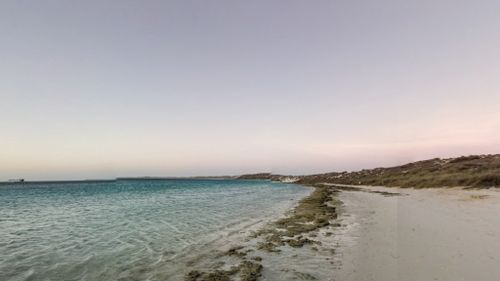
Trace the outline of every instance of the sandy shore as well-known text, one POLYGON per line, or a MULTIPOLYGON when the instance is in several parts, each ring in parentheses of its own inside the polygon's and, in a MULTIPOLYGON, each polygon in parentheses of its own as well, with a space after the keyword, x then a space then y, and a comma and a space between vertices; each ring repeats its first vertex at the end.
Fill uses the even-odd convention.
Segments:
POLYGON ((185 276, 187 280, 301 280, 372 281, 473 280, 492 281, 500 278, 500 222, 500 190, 467 190, 456 188, 428 189, 406 189, 375 187, 357 187, 347 186, 339 188, 317 184, 315 190, 284 217, 247 235, 247 239, 236 241, 220 247, 210 260, 195 261, 191 264, 194 269, 185 276))
POLYGON ((244 241, 236 240, 220 247, 209 256, 189 262, 191 270, 185 274, 185 280, 194 281, 220 281, 239 280, 244 281, 267 280, 332 280, 331 274, 338 264, 335 260, 335 238, 332 231, 336 228, 338 202, 336 198, 337 191, 329 187, 320 186, 314 188, 311 194, 302 200, 291 210, 276 220, 254 231, 245 231, 247 237, 244 241))
POLYGON ((336 280, 347 281, 376 280, 380 281, 401 280, 448 280, 452 281, 463 280, 474 280, 491 281, 500 279, 500 202, 500 193, 497 189, 483 190, 464 190, 459 188, 427 189, 423 190, 365 187, 364 190, 399 192, 404 196, 385 196, 370 192, 344 191, 339 194, 339 198, 344 202, 343 210, 340 220, 351 227, 336 230, 339 248, 337 249, 342 265, 332 273, 336 280))

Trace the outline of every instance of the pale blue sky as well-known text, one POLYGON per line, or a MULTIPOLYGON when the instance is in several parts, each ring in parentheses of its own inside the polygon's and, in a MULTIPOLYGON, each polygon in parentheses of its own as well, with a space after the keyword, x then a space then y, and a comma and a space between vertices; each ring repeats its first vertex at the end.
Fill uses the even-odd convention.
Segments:
POLYGON ((0 180, 19 177, 30 179, 69 179, 151 175, 213 175, 263 171, 295 174, 357 169, 399 164, 424 158, 500 152, 500 1, 430 1, 164 1, 16 1, 0 1, 0 180))

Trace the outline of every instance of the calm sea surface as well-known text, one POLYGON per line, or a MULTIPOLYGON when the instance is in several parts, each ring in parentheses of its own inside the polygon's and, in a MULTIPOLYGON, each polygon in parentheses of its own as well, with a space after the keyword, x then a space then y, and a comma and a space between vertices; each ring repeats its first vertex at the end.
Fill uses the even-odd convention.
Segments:
POLYGON ((268 220, 281 214, 295 202, 309 193, 308 189, 298 185, 275 183, 264 181, 216 180, 125 180, 112 182, 49 183, 0 185, 0 280, 165 280, 177 264, 169 262, 187 255, 197 255, 196 250, 231 232, 244 230, 247 225, 268 220))

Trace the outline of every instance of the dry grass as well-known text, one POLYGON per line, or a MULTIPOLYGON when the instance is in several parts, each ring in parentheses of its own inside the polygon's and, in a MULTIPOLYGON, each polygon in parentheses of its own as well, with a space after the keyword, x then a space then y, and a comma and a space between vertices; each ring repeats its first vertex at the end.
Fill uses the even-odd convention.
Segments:
POLYGON ((452 187, 456 186, 477 187, 483 188, 500 186, 500 155, 477 155, 446 159, 439 159, 439 158, 416 162, 400 166, 388 168, 379 168, 354 172, 331 173, 301 177, 299 183, 309 184, 321 182, 343 184, 392 186, 421 188, 434 187, 452 187))

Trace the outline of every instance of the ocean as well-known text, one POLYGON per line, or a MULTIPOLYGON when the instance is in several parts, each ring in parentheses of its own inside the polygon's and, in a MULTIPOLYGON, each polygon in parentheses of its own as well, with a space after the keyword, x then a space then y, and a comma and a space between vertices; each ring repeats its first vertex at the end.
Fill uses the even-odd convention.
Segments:
POLYGON ((298 185, 256 180, 202 180, 181 179, 177 180, 121 180, 106 182, 24 183, 0 185, 0 281, 17 280, 167 280, 190 268, 186 263, 189 259, 209 253, 239 236, 248 235, 251 230, 281 216, 302 198, 311 192, 309 188, 298 185))

